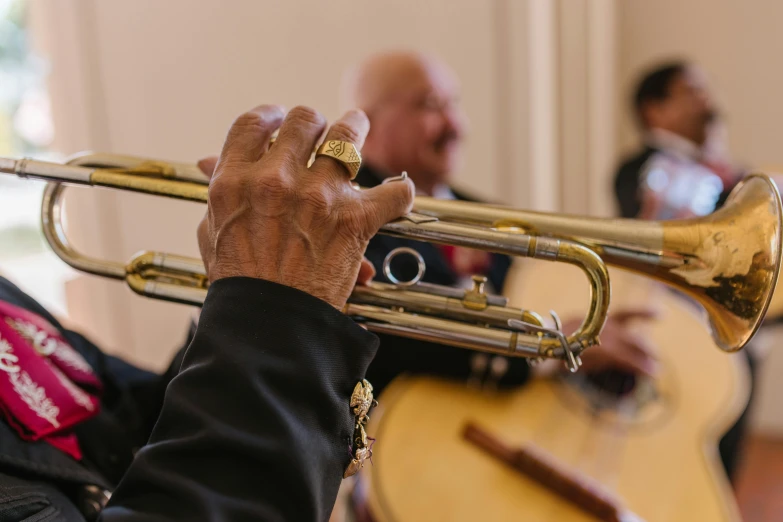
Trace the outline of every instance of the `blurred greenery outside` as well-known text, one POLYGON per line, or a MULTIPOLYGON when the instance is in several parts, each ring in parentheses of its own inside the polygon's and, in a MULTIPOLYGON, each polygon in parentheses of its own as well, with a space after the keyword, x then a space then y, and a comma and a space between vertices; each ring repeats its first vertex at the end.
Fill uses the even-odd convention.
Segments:
MULTIPOLYGON (((43 160, 58 161, 61 157, 49 150, 54 138, 54 132, 46 83, 48 71, 47 63, 33 52, 27 26, 26 0, 0 0, 0 156, 15 157, 30 157, 43 160)), ((77 274, 54 254, 45 242, 40 226, 40 209, 44 183, 1 175, 0 180, 0 274, 14 282, 51 312, 64 317, 68 313, 65 282, 77 274)))
MULTIPOLYGON (((29 156, 42 158, 53 136, 53 132, 45 90, 46 64, 30 52, 29 41, 25 26, 26 16, 24 0, 0 0, 0 155, 14 157, 29 156)), ((43 185, 13 178, 8 176, 0 176, 0 263, 10 260, 42 253, 47 250, 40 228, 38 216, 43 185)))

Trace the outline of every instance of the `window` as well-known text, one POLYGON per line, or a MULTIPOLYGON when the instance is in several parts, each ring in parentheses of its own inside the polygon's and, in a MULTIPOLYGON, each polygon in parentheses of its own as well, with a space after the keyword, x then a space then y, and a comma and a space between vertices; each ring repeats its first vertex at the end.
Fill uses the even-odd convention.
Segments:
MULTIPOLYGON (((46 87, 47 66, 44 60, 32 53, 26 28, 26 5, 24 0, 0 0, 0 156, 15 157, 23 156, 56 161, 61 159, 48 149, 54 137, 54 130, 46 87)), ((41 233, 39 213, 44 183, 17 179, 3 174, 0 178, 0 273, 17 284, 57 315, 66 315, 64 281, 75 273, 51 252, 41 233)))

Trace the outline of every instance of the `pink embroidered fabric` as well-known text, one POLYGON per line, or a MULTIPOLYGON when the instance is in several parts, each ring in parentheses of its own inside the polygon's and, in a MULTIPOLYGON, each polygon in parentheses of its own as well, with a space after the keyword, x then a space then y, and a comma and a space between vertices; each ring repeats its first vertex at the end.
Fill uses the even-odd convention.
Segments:
POLYGON ((0 413, 24 440, 43 440, 78 460, 83 457, 76 437, 72 430, 74 426, 96 415, 99 411, 102 385, 90 366, 78 352, 72 348, 55 327, 38 315, 0 300, 0 413))

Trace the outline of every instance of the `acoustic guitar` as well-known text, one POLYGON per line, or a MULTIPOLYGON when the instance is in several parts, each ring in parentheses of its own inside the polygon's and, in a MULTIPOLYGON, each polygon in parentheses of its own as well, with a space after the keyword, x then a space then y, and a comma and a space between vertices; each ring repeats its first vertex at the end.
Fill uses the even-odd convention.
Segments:
MULTIPOLYGON (((593 481, 625 508, 647 522, 737 521, 741 518, 717 451, 719 437, 737 420, 749 397, 749 376, 747 364, 740 354, 727 355, 714 346, 697 309, 682 297, 623 271, 611 271, 613 309, 654 298, 660 317, 644 327, 657 346, 662 373, 653 381, 624 377, 609 383, 581 374, 536 379, 519 389, 501 392, 472 389, 461 383, 426 377, 401 377, 385 389, 367 432, 376 438, 372 465, 364 468, 356 490, 363 492, 366 510, 376 522, 519 520, 534 522, 594 522, 600 519, 464 440, 465 425, 473 422, 511 446, 532 448, 545 454, 578 478, 593 481)), ((514 304, 541 312, 556 310, 564 318, 583 313, 590 297, 581 271, 560 264, 537 261, 516 265, 504 292, 514 304)))

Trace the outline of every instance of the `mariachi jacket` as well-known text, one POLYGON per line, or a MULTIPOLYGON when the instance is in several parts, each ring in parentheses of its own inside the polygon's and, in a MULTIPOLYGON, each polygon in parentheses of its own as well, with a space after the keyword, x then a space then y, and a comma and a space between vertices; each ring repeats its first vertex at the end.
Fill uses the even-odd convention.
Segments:
POLYGON ((348 402, 355 384, 363 378, 379 340, 325 302, 297 290, 258 279, 228 278, 212 284, 191 342, 178 355, 163 376, 144 371, 104 353, 83 336, 63 328, 46 310, 8 281, 0 277, 0 299, 33 312, 52 323, 93 368, 104 383, 101 414, 75 428, 85 457, 79 462, 46 443, 23 441, 5 421, 0 421, 0 520, 82 520, 95 515, 95 491, 114 490, 111 499, 99 516, 106 522, 181 520, 328 520, 345 468, 351 461, 355 419, 348 402))

